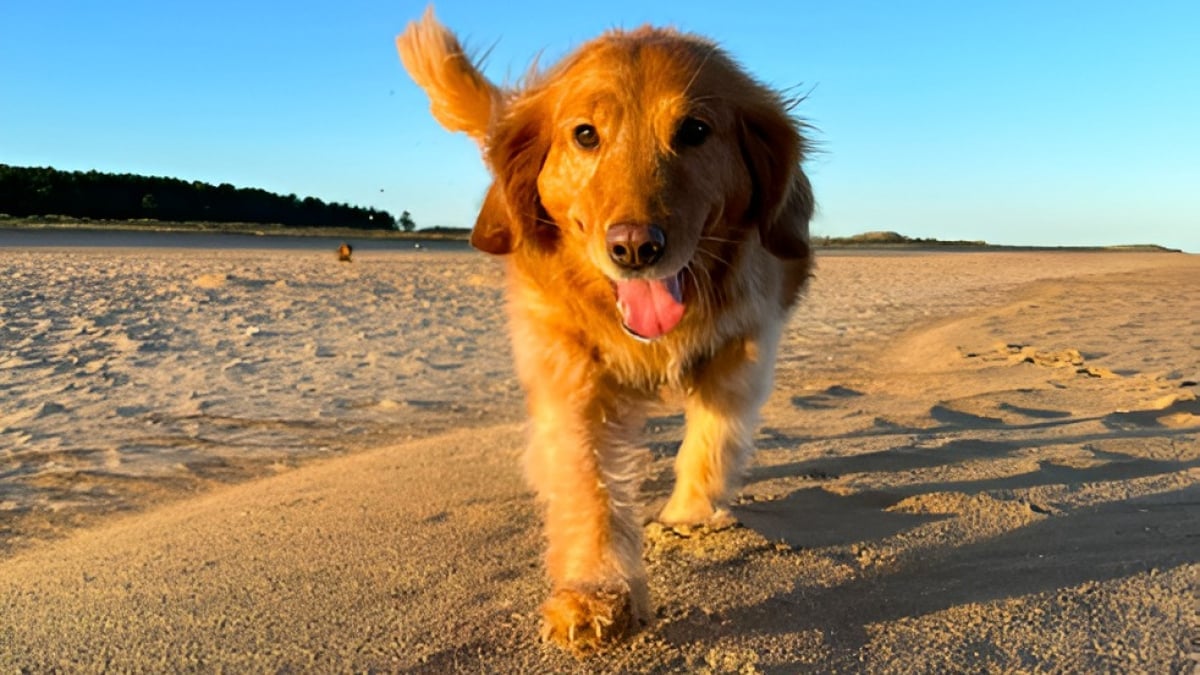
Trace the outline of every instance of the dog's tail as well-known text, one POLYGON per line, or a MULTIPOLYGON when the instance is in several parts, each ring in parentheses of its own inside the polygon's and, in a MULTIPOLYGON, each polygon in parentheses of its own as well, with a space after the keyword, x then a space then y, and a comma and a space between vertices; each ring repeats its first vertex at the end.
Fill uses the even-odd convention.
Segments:
POLYGON ((450 131, 467 133, 482 146, 486 137, 493 112, 499 110, 501 91, 486 78, 468 56, 455 36, 436 19, 431 5, 421 19, 410 23, 404 32, 395 39, 402 63, 411 77, 429 95, 431 112, 437 121, 450 131))

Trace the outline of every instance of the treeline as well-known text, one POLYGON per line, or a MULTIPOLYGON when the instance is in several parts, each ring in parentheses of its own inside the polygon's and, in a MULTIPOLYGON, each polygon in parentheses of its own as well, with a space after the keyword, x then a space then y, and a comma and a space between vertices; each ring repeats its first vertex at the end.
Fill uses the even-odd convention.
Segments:
POLYGON ((116 220, 150 219, 172 221, 278 224, 295 227, 336 227, 385 230, 395 229, 397 220, 389 212, 323 201, 312 197, 299 198, 295 195, 280 195, 256 188, 237 188, 227 183, 218 185, 172 178, 98 172, 61 171, 47 167, 17 167, 0 164, 0 213, 18 217, 56 215, 95 219, 116 220))

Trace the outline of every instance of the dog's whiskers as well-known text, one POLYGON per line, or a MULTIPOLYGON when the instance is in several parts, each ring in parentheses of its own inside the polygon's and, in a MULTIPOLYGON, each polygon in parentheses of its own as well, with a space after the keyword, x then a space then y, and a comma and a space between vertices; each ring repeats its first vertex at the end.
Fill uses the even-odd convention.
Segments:
POLYGON ((699 248, 695 250, 697 253, 701 253, 707 256, 711 259, 724 265, 727 267, 732 267, 732 263, 724 259, 715 253, 706 250, 702 248, 699 248))
POLYGON ((715 291, 709 272, 705 269, 701 268, 705 278, 701 279, 694 263, 690 263, 683 268, 688 271, 692 278, 698 292, 700 304, 706 307, 714 307, 716 302, 715 291))

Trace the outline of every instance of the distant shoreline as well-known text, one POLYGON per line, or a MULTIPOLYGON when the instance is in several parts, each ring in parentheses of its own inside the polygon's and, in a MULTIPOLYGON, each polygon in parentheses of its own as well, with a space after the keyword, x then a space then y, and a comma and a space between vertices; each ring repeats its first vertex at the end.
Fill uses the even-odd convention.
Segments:
POLYGON ((292 227, 275 224, 184 221, 127 220, 104 220, 68 218, 54 219, 47 217, 31 217, 27 218, 0 218, 0 229, 43 231, 50 232, 138 232, 206 234, 233 234, 264 237, 295 237, 340 238, 394 240, 468 240, 470 231, 451 228, 434 228, 409 232, 397 230, 363 229, 335 227, 292 227))
POLYGON ((917 242, 893 243, 815 243, 816 250, 835 251, 861 250, 866 251, 961 252, 1099 252, 1164 253, 1185 253, 1180 249, 1174 249, 1155 244, 1143 244, 1096 246, 1073 246, 1009 245, 981 243, 927 241, 917 242))
MULTIPOLYGON (((80 246, 106 245, 95 237, 107 233, 176 234, 204 236, 215 235, 235 235, 262 239, 261 247, 267 247, 270 241, 291 238, 305 240, 356 240, 406 245, 439 242, 451 249, 458 249, 469 241, 470 229, 438 227, 410 232, 329 227, 307 228, 251 223, 83 220, 79 219, 52 220, 41 218, 0 218, 0 231, 39 233, 72 233, 93 235, 88 242, 79 242, 80 246)), ((814 247, 819 250, 835 251, 848 250, 858 251, 931 252, 1008 251, 1019 252, 1042 251, 1067 252, 1150 252, 1179 253, 1183 251, 1155 244, 1140 244, 1097 246, 1056 246, 991 244, 983 241, 945 241, 929 239, 911 239, 898 235, 884 239, 873 233, 848 237, 814 237, 814 247)), ((30 245, 71 246, 76 242, 63 241, 30 245)))
POLYGON ((332 255, 341 243, 349 243, 356 253, 372 251, 470 251, 469 242, 464 238, 405 236, 364 236, 362 232, 327 229, 296 234, 290 232, 204 229, 129 227, 110 228, 62 226, 13 227, 10 223, 0 222, 0 249, 170 249, 269 250, 324 251, 332 255))

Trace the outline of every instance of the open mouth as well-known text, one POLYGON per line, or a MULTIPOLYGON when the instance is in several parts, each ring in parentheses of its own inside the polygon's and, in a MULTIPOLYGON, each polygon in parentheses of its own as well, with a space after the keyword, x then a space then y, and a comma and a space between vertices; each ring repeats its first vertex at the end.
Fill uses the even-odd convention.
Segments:
POLYGON ((647 341, 662 337, 677 326, 685 312, 680 272, 674 275, 658 279, 639 279, 616 281, 617 305, 622 317, 623 327, 633 337, 647 341))

